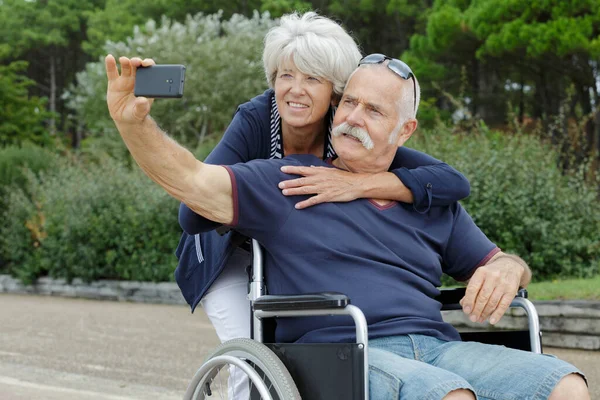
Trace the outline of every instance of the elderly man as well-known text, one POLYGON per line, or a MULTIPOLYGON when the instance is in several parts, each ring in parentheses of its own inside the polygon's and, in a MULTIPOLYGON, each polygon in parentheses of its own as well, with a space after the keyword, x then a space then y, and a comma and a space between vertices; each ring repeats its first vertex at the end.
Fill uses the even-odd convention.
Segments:
MULTIPOLYGON (((197 213, 256 239, 266 248, 266 263, 270 294, 291 294, 333 290, 346 293, 365 314, 369 326, 370 352, 370 391, 373 399, 473 399, 477 397, 484 399, 588 399, 589 395, 581 371, 555 358, 477 343, 462 343, 453 327, 442 321, 439 303, 435 300, 443 271, 460 280, 470 280, 462 306, 473 320, 498 322, 520 286, 526 286, 530 279, 530 271, 522 260, 503 253, 480 231, 460 205, 433 208, 426 214, 417 213, 412 206, 396 202, 362 199, 346 203, 326 203, 301 211, 294 208, 297 199, 283 196, 278 187, 279 182, 290 178, 283 171, 291 167, 320 167, 370 173, 388 170, 398 146, 403 145, 415 131, 418 83, 406 63, 380 55, 372 55, 364 58, 348 83, 335 117, 333 142, 338 158, 327 162, 310 155, 292 156, 279 160, 259 160, 227 167, 205 164, 165 135, 153 129, 144 130, 123 121, 123 112, 147 114, 148 100, 140 98, 115 102, 110 112, 129 150, 146 174, 197 213)), ((305 320, 284 319, 278 325, 276 335, 281 341, 318 342, 351 341, 354 327, 333 319, 317 318, 305 320)), ((114 60, 107 59, 109 89, 133 71, 125 69, 119 77, 114 60)), ((139 122, 149 126, 154 123, 146 117, 139 122)))

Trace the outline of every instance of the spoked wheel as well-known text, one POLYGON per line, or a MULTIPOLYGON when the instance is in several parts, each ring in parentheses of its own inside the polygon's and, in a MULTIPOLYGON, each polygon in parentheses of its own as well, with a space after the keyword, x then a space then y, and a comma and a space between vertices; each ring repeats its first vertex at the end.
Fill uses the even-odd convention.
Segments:
MULTIPOLYGON (((300 395, 287 369, 278 357, 268 348, 264 345, 251 339, 240 338, 228 341, 218 346, 196 373, 186 392, 184 400, 197 400, 228 399, 228 367, 236 367, 236 373, 243 373, 248 377, 250 391, 253 395, 252 399, 271 400, 301 400, 300 395)), ((234 399, 228 400, 249 400, 236 395, 234 399)))

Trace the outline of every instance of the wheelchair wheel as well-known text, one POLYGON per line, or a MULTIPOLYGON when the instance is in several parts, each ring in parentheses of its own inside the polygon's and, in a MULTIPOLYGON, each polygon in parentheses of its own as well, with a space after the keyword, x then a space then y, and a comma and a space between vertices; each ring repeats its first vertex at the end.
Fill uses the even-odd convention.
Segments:
POLYGON ((281 360, 268 348, 262 344, 251 339, 240 338, 228 341, 220 345, 207 358, 205 362, 195 374, 184 396, 184 400, 224 399, 228 398, 227 391, 228 387, 226 374, 229 366, 234 366, 246 374, 249 380, 251 391, 259 394, 261 400, 301 400, 300 395, 292 378, 281 360))

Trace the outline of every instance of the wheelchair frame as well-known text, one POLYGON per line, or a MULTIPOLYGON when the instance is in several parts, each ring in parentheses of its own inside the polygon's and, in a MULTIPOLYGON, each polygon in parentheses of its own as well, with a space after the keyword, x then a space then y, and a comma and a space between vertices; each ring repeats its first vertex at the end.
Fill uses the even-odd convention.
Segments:
MULTIPOLYGON (((260 309, 254 310, 252 315, 253 339, 263 344, 263 333, 262 318, 281 317, 326 316, 329 315, 348 315, 352 317, 356 326, 356 341, 364 353, 364 363, 363 361, 364 375, 363 381, 364 389, 364 400, 368 400, 369 396, 368 375, 368 328, 365 316, 359 308, 352 305, 348 304, 341 308, 310 308, 302 310, 276 310, 277 304, 274 309, 269 311, 260 309)), ((252 239, 253 262, 252 279, 250 283, 249 293, 248 297, 254 308, 258 299, 265 296, 265 287, 263 277, 263 258, 262 249, 260 245, 256 240, 252 239)), ((299 296, 281 296, 286 298, 286 303, 279 303, 283 307, 288 306, 299 296)))
MULTIPOLYGON (((265 286, 263 276, 263 251, 260 245, 256 240, 252 240, 253 262, 252 279, 249 284, 248 298, 252 304, 252 338, 259 343, 264 343, 263 318, 344 315, 352 317, 356 327, 356 343, 363 357, 362 364, 362 373, 363 377, 361 385, 363 393, 362 399, 369 400, 368 327, 365 316, 359 308, 350 304, 347 296, 337 293, 325 293, 306 295, 275 296, 265 295, 265 286)), ((540 325, 538 315, 534 305, 527 298, 527 290, 521 289, 511 304, 511 308, 522 308, 528 317, 529 330, 529 350, 535 353, 542 353, 540 325)), ((442 304, 442 310, 458 310, 462 308, 458 302, 464 296, 464 289, 442 290, 442 294, 438 299, 442 304)), ((197 377, 209 360, 201 368, 196 375, 193 382, 198 381, 197 377)), ((259 391, 264 398, 271 398, 264 396, 264 391, 259 391)), ((191 385, 187 392, 193 392, 191 385)))

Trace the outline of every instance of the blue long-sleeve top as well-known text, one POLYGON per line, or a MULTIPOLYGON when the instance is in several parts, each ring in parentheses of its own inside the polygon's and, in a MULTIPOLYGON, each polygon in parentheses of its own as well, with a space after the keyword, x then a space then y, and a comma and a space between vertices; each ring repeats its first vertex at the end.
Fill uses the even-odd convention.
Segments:
MULTIPOLYGON (((176 252, 179 262, 175 274, 176 280, 186 300, 193 310, 222 270, 227 260, 235 248, 232 242, 232 233, 221 235, 213 230, 221 225, 195 213, 182 203, 179 210, 179 222, 184 232, 176 252)), ((413 194, 415 208, 422 212, 427 212, 431 206, 448 205, 468 196, 470 189, 469 181, 458 171, 446 164, 424 153, 404 147, 399 147, 389 172, 394 173, 413 194)), ((239 107, 222 139, 205 160, 208 164, 231 165, 256 159, 271 159, 273 142, 272 127, 272 112, 274 93, 271 89, 239 107)), ((327 138, 325 148, 329 147, 327 138)))

